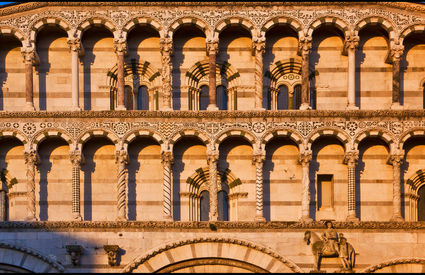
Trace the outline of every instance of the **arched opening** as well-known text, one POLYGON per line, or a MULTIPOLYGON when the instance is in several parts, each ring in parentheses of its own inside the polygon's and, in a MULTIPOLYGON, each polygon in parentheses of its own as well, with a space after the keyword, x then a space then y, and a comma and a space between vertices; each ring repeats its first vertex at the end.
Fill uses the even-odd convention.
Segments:
POLYGON ((417 205, 418 217, 418 221, 425 221, 425 185, 423 185, 419 188, 418 193, 418 201, 417 205))
POLYGON ((199 205, 200 209, 199 208, 200 217, 200 221, 207 221, 209 220, 210 202, 210 196, 208 191, 206 190, 205 190, 200 193, 200 201, 199 205))
POLYGON ((301 102, 301 86, 302 85, 299 84, 295 85, 293 93, 293 109, 295 109, 296 110, 300 108, 301 102))
POLYGON ((209 87, 205 85, 204 85, 200 87, 199 98, 199 110, 206 110, 208 106, 209 102, 209 87))
POLYGON ((125 105, 127 110, 134 110, 134 98, 132 88, 128 85, 126 85, 124 89, 125 105))
POLYGON ((223 221, 228 221, 229 219, 229 214, 228 216, 229 209, 229 205, 227 192, 224 190, 220 190, 217 195, 218 203, 218 220, 223 221))
POLYGON ((138 110, 149 110, 149 99, 148 88, 144 85, 142 86, 140 86, 138 90, 137 105, 138 110))
POLYGON ((277 110, 285 110, 289 109, 289 98, 288 87, 285 85, 281 85, 280 87, 279 85, 279 90, 276 97, 277 105, 277 110))
POLYGON ((217 106, 219 110, 228 110, 228 95, 226 87, 223 85, 219 85, 216 89, 216 100, 217 106))

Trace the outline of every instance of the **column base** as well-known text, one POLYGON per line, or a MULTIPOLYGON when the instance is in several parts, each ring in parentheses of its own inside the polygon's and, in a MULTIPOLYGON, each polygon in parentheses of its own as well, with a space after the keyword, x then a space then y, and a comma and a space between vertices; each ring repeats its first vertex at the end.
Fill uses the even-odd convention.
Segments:
POLYGON ((39 220, 35 217, 33 216, 29 216, 25 218, 25 222, 26 221, 34 222, 39 220))
POLYGON ((313 222, 313 219, 307 216, 303 216, 300 218, 300 222, 305 223, 309 223, 313 222))
POLYGON ((354 105, 348 105, 346 108, 346 110, 359 110, 359 107, 358 107, 354 105))
POLYGON ((354 215, 348 215, 346 219, 347 222, 355 222, 355 223, 359 222, 359 219, 354 215))
POLYGON ((73 213, 73 220, 78 221, 82 221, 82 218, 80 214, 78 213, 73 213))
POLYGON ((218 217, 217 216, 213 216, 209 218, 209 221, 212 222, 218 221, 218 217))
POLYGON ((128 221, 127 218, 123 217, 118 217, 117 216, 116 221, 128 221))
POLYGON ((35 111, 35 108, 33 103, 31 102, 26 102, 26 104, 24 108, 25 111, 35 111))
POLYGON ((164 215, 163 218, 164 221, 170 222, 174 221, 172 216, 170 215, 164 215))
POLYGON ((258 107, 254 108, 254 111, 265 111, 266 109, 262 107, 258 107))
POLYGON ((302 103, 300 106, 299 110, 311 110, 312 109, 310 105, 307 103, 302 103))
POLYGON ((405 108, 401 105, 399 104, 401 103, 396 102, 393 102, 390 108, 393 110, 402 110, 405 108))
POLYGON ((170 107, 164 107, 160 110, 163 111, 172 111, 174 110, 170 107))
POLYGON ((266 222, 266 219, 261 215, 256 215, 254 219, 256 222, 266 222))
POLYGON ((405 220, 399 215, 393 215, 393 217, 389 220, 392 222, 402 222, 405 220))
POLYGON ((118 105, 116 109, 114 110, 121 111, 125 111, 126 109, 127 108, 123 105, 118 105))
POLYGON ((219 110, 217 106, 214 104, 210 104, 208 105, 206 110, 211 111, 215 111, 219 110))
POLYGON ((83 110, 79 107, 75 106, 76 107, 72 107, 72 111, 81 111, 83 110))

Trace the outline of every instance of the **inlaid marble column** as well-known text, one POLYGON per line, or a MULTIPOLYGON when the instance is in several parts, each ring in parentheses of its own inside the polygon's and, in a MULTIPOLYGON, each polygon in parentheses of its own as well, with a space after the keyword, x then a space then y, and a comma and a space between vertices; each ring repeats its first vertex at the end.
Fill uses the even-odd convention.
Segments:
POLYGON ((219 154, 218 150, 217 150, 209 148, 207 150, 207 162, 209 166, 209 183, 210 203, 210 207, 209 220, 212 221, 217 221, 218 219, 218 197, 217 192, 218 194, 217 181, 217 172, 218 174, 217 166, 219 158, 219 154))
POLYGON ((253 49, 255 61, 255 72, 254 76, 255 86, 255 109, 258 110, 264 110, 263 105, 262 107, 263 99, 263 56, 265 52, 265 37, 257 37, 253 42, 253 49))
POLYGON ((26 91, 25 89, 26 101, 25 110, 28 111, 35 111, 34 105, 33 94, 33 65, 35 61, 36 56, 35 49, 31 48, 23 48, 22 47, 21 52, 24 58, 25 68, 25 81, 26 91))
POLYGON ((299 161, 302 166, 302 212, 301 221, 304 222, 311 222, 312 220, 310 216, 310 194, 309 187, 310 183, 309 176, 310 161, 312 160, 312 151, 310 150, 306 150, 302 152, 301 152, 299 156, 299 161))
POLYGON ((265 221, 265 220, 263 212, 263 204, 264 206, 263 197, 263 166, 265 159, 265 151, 260 148, 257 147, 254 151, 253 158, 253 164, 255 165, 256 169, 256 211, 255 220, 258 221, 265 221))
POLYGON ((404 220, 401 215, 401 187, 400 166, 403 161, 404 155, 404 154, 403 150, 399 150, 399 151, 390 155, 388 161, 393 167, 393 214, 391 220, 392 221, 402 221, 404 220))
POLYGON ((125 86, 124 77, 124 55, 126 54, 127 46, 125 41, 120 40, 116 40, 115 42, 114 40, 114 49, 117 55, 117 106, 116 110, 126 110, 125 103, 125 99, 124 90, 125 86))
POLYGON ((359 37, 358 36, 353 34, 354 35, 347 36, 344 45, 346 53, 347 51, 348 57, 348 75, 347 80, 348 78, 347 89, 348 90, 347 97, 348 100, 347 105, 347 110, 355 110, 359 109, 355 104, 355 56, 356 50, 358 46, 359 41, 359 37))
POLYGON ((344 163, 347 164, 348 168, 348 188, 347 192, 348 196, 347 200, 348 204, 348 210, 347 221, 352 221, 354 222, 359 220, 356 216, 356 205, 355 182, 355 170, 359 155, 359 151, 347 151, 344 158, 344 163))
POLYGON ((80 39, 76 38, 74 39, 68 39, 68 43, 70 47, 72 60, 71 67, 71 71, 72 75, 71 80, 72 102, 72 109, 75 111, 80 111, 81 109, 79 105, 79 69, 78 58, 81 47, 80 39))
POLYGON ((173 44, 171 38, 160 38, 160 42, 161 60, 162 64, 161 71, 162 86, 163 102, 163 106, 162 110, 167 111, 172 110, 172 73, 171 75, 172 68, 171 57, 173 53, 173 44))
POLYGON ((76 220, 81 221, 82 219, 80 207, 80 172, 81 166, 83 162, 83 157, 80 150, 74 150, 70 152, 70 160, 72 164, 72 216, 74 220, 76 220))
POLYGON ((118 170, 117 177, 117 221, 123 221, 127 220, 127 195, 128 197, 127 190, 127 170, 126 166, 128 163, 128 154, 126 150, 121 149, 116 151, 115 156, 118 170))
POLYGON ((309 97, 309 57, 311 49, 311 37, 304 37, 299 39, 299 51, 301 55, 302 59, 301 78, 302 81, 301 86, 301 101, 300 110, 306 110, 311 109, 309 97))
POLYGON ((27 188, 27 220, 34 221, 38 220, 36 216, 36 207, 35 184, 35 169, 40 160, 38 154, 35 150, 31 149, 24 152, 24 157, 26 166, 27 188))
POLYGON ((404 46, 399 44, 394 44, 391 48, 391 59, 393 67, 392 72, 393 72, 392 81, 392 102, 391 109, 402 109, 402 106, 400 104, 400 61, 403 54, 404 48, 404 46))
POLYGON ((173 220, 172 213, 172 182, 171 183, 172 175, 171 166, 174 162, 173 155, 171 151, 162 151, 161 154, 161 160, 163 167, 163 208, 164 220, 168 221, 172 221, 173 220))
POLYGON ((206 45, 207 49, 207 53, 209 57, 209 104, 207 108, 207 110, 218 110, 217 104, 216 101, 216 55, 218 52, 218 40, 216 40, 208 39, 206 45))

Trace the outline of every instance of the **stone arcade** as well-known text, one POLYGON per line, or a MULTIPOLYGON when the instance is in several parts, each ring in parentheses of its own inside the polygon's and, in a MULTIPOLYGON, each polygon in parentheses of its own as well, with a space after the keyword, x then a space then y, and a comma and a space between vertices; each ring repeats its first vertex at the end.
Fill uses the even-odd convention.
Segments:
POLYGON ((30 2, 10 5, 0 8, 0 198, 0 271, 69 272, 239 272, 306 272, 318 268, 311 247, 304 241, 326 232, 324 221, 331 220, 338 235, 331 235, 333 245, 338 241, 340 257, 322 259, 320 270, 330 272, 341 270, 359 272, 425 272, 425 5, 412 3, 336 2, 255 2, 157 2, 145 3, 123 2, 30 2))

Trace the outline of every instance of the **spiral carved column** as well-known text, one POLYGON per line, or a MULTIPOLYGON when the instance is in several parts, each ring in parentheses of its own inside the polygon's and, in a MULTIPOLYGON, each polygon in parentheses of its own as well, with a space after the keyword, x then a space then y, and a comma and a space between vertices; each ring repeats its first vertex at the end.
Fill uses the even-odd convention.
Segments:
POLYGON ((27 196, 28 200, 27 205, 27 214, 28 212, 27 220, 33 221, 37 221, 36 212, 36 208, 35 185, 35 168, 36 166, 39 162, 39 157, 36 151, 34 150, 24 151, 25 164, 26 164, 27 187, 27 196))
POLYGON ((167 111, 172 110, 172 79, 171 70, 172 66, 171 61, 171 57, 173 53, 172 40, 169 38, 161 38, 160 41, 161 60, 162 64, 161 75, 162 83, 163 105, 163 110, 167 111))
POLYGON ((127 179, 127 171, 126 166, 128 163, 128 155, 126 150, 117 150, 116 153, 116 163, 118 164, 117 189, 117 220, 123 221, 127 220, 127 182, 126 177, 127 179))
POLYGON ((358 221, 358 218, 356 216, 356 207, 355 186, 355 170, 358 159, 359 154, 358 151, 348 151, 345 156, 344 161, 348 166, 348 210, 347 221, 358 221))
POLYGON ((74 220, 78 220, 81 221, 82 219, 80 208, 80 173, 81 165, 83 162, 83 157, 80 151, 79 150, 75 150, 70 152, 70 158, 72 165, 72 216, 74 220))
POLYGON ((217 221, 218 219, 218 199, 217 195, 218 191, 217 184, 217 167, 219 156, 218 150, 210 150, 210 148, 207 152, 207 160, 209 167, 209 175, 210 179, 209 183, 210 203, 210 207, 209 220, 212 221, 217 221))
POLYGON ((163 168, 163 206, 164 220, 172 221, 173 220, 172 215, 172 192, 171 179, 172 175, 171 170, 171 166, 174 162, 173 157, 173 155, 171 151, 162 151, 161 153, 163 168))
POLYGON ((400 61, 403 54, 404 49, 404 45, 396 44, 391 46, 391 60, 393 64, 392 93, 392 104, 391 108, 394 109, 401 109, 402 107, 400 104, 400 61))
POLYGON ((260 110, 265 110, 262 106, 263 100, 263 55, 265 52, 265 37, 257 37, 257 39, 253 41, 253 48, 255 60, 255 73, 254 77, 255 85, 255 109, 260 110))
POLYGON ((304 222, 311 222, 312 220, 310 216, 310 194, 309 187, 310 183, 309 176, 309 170, 310 162, 312 159, 312 152, 311 150, 307 150, 303 152, 302 152, 299 157, 299 162, 301 163, 302 167, 302 214, 301 221, 304 222))
POLYGON ((263 164, 265 160, 265 153, 264 151, 259 149, 254 152, 253 159, 253 164, 255 164, 256 168, 256 213, 255 220, 258 221, 265 221, 265 219, 263 213, 263 164))
POLYGON ((404 155, 402 152, 398 152, 395 154, 390 155, 389 160, 389 164, 390 162, 393 166, 393 215, 391 219, 391 221, 402 221, 404 220, 401 215, 401 185, 400 170, 400 166, 403 161, 404 155))

